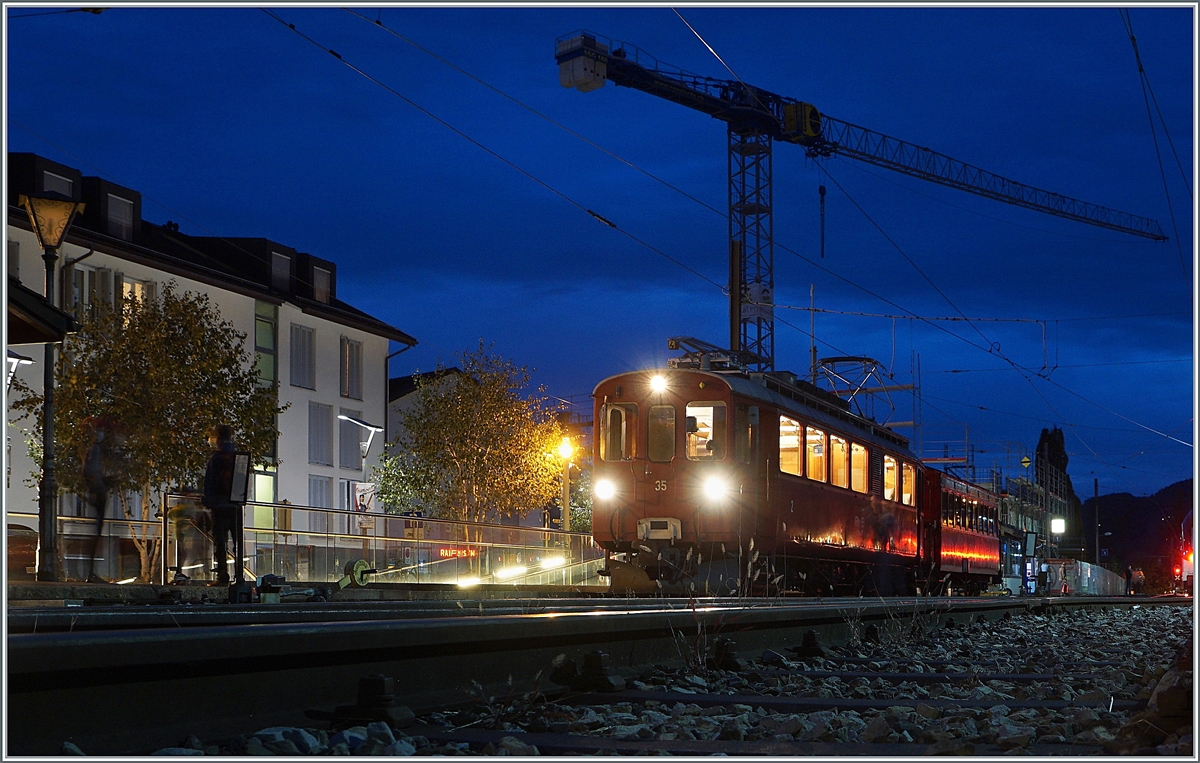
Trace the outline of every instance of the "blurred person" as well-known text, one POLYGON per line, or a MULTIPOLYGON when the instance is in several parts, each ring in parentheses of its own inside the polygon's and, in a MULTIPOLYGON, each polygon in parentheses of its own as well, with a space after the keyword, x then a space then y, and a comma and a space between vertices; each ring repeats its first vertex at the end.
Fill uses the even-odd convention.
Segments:
POLYGON ((209 438, 210 446, 214 448, 205 470, 202 503, 211 512, 217 577, 211 585, 228 586, 230 582, 227 559, 227 536, 232 536, 236 579, 241 582, 243 578, 242 569, 241 506, 231 501, 233 482, 235 454, 236 449, 232 439, 232 427, 225 423, 214 426, 209 438))

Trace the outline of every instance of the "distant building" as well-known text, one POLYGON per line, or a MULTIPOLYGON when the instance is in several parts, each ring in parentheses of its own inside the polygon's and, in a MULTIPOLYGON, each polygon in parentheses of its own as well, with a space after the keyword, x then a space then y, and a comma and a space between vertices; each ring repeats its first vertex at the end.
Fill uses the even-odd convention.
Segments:
MULTIPOLYGON (((252 499, 265 502, 288 501, 294 505, 350 509, 356 483, 364 480, 383 447, 377 436, 364 462, 358 445, 369 437, 365 429, 337 418, 340 413, 383 427, 388 418, 387 360, 390 342, 415 346, 414 337, 338 299, 336 263, 264 238, 210 237, 184 235, 172 221, 159 225, 141 219, 142 194, 27 152, 8 154, 7 270, 10 278, 10 314, 14 279, 36 295, 42 295, 45 274, 40 248, 24 210, 17 206, 19 195, 57 190, 85 203, 60 250, 54 303, 73 316, 97 301, 113 305, 127 296, 153 297, 165 282, 174 281, 179 291, 206 294, 223 317, 248 337, 246 349, 265 382, 278 381, 280 402, 292 404, 278 419, 279 438, 272 462, 252 475, 252 499)), ((23 484, 35 467, 13 427, 9 427, 5 505, 7 522, 36 527, 37 491, 23 484)), ((71 558, 81 556, 83 539, 72 534, 72 523, 67 523, 60 548, 67 558, 66 574, 73 575, 71 558)), ((118 561, 109 576, 124 574, 128 566, 136 571, 136 554, 127 564, 128 544, 114 537, 109 544, 118 561)), ((41 355, 35 363, 18 367, 17 375, 34 389, 41 389, 41 355)), ((74 496, 60 496, 60 515, 81 517, 83 503, 74 496)), ((35 347, 13 348, 30 357, 35 347)))

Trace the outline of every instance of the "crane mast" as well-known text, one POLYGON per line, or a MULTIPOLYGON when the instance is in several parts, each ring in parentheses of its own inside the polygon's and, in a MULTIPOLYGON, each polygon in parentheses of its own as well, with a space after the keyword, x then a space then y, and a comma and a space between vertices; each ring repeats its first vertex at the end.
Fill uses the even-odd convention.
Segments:
POLYGON ((556 40, 556 54, 562 86, 588 92, 609 82, 647 92, 712 116, 727 123, 730 287, 730 349, 752 371, 774 370, 772 148, 775 141, 797 144, 812 158, 843 156, 999 201, 1160 242, 1167 239, 1156 221, 1081 201, 1013 181, 933 151, 821 114, 816 106, 736 81, 703 77, 658 61, 637 47, 579 30, 556 40))

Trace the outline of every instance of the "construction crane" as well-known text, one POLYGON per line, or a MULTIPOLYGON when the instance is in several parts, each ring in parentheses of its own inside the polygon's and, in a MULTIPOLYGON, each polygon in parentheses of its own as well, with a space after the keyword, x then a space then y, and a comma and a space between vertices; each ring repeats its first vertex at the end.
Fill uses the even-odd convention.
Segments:
POLYGON ((557 39, 556 52, 561 85, 588 93, 609 82, 643 91, 700 111, 727 123, 729 168, 730 310, 730 350, 750 371, 774 370, 772 145, 775 140, 800 145, 811 158, 844 156, 999 201, 1160 242, 1167 239, 1156 221, 1063 196, 1016 182, 933 151, 821 114, 814 105, 732 80, 703 77, 663 63, 635 47, 582 30, 557 39))

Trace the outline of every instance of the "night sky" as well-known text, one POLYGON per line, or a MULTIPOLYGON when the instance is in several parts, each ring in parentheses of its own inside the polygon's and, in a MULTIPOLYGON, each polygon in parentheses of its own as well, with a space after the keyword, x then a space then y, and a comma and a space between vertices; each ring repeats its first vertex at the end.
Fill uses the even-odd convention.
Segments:
MULTIPOLYGON (((188 235, 266 237, 338 263, 338 296, 418 338, 420 345, 392 360, 393 376, 429 370, 485 339, 496 351, 532 369, 553 396, 586 398, 599 380, 616 373, 665 364, 671 335, 727 344, 727 174, 725 125, 696 111, 613 84, 587 94, 559 86, 554 40, 580 28, 627 41, 665 62, 699 74, 742 81, 814 104, 831 116, 929 148, 1029 185, 1158 220, 1171 241, 1157 243, 995 202, 843 158, 822 160, 830 181, 797 146, 776 143, 774 158, 776 368, 807 372, 810 286, 816 291, 818 354, 873 356, 894 372, 894 384, 910 384, 919 356, 924 450, 969 436, 979 466, 1003 465, 1011 476, 1044 427, 1063 427, 1076 491, 1151 493, 1194 472, 1194 9, 1133 7, 1130 18, 1153 96, 1154 134, 1132 44, 1118 8, 679 8, 720 59, 668 8, 359 8, 270 8, 297 31, 255 8, 111 8, 98 15, 7 6, 6 150, 33 152, 142 192, 145 219, 177 222, 188 235), (828 187, 825 256, 820 258, 818 185, 828 187), (913 320, 968 315, 972 323, 913 320)), ((893 420, 912 419, 911 398, 899 394, 893 420)))

